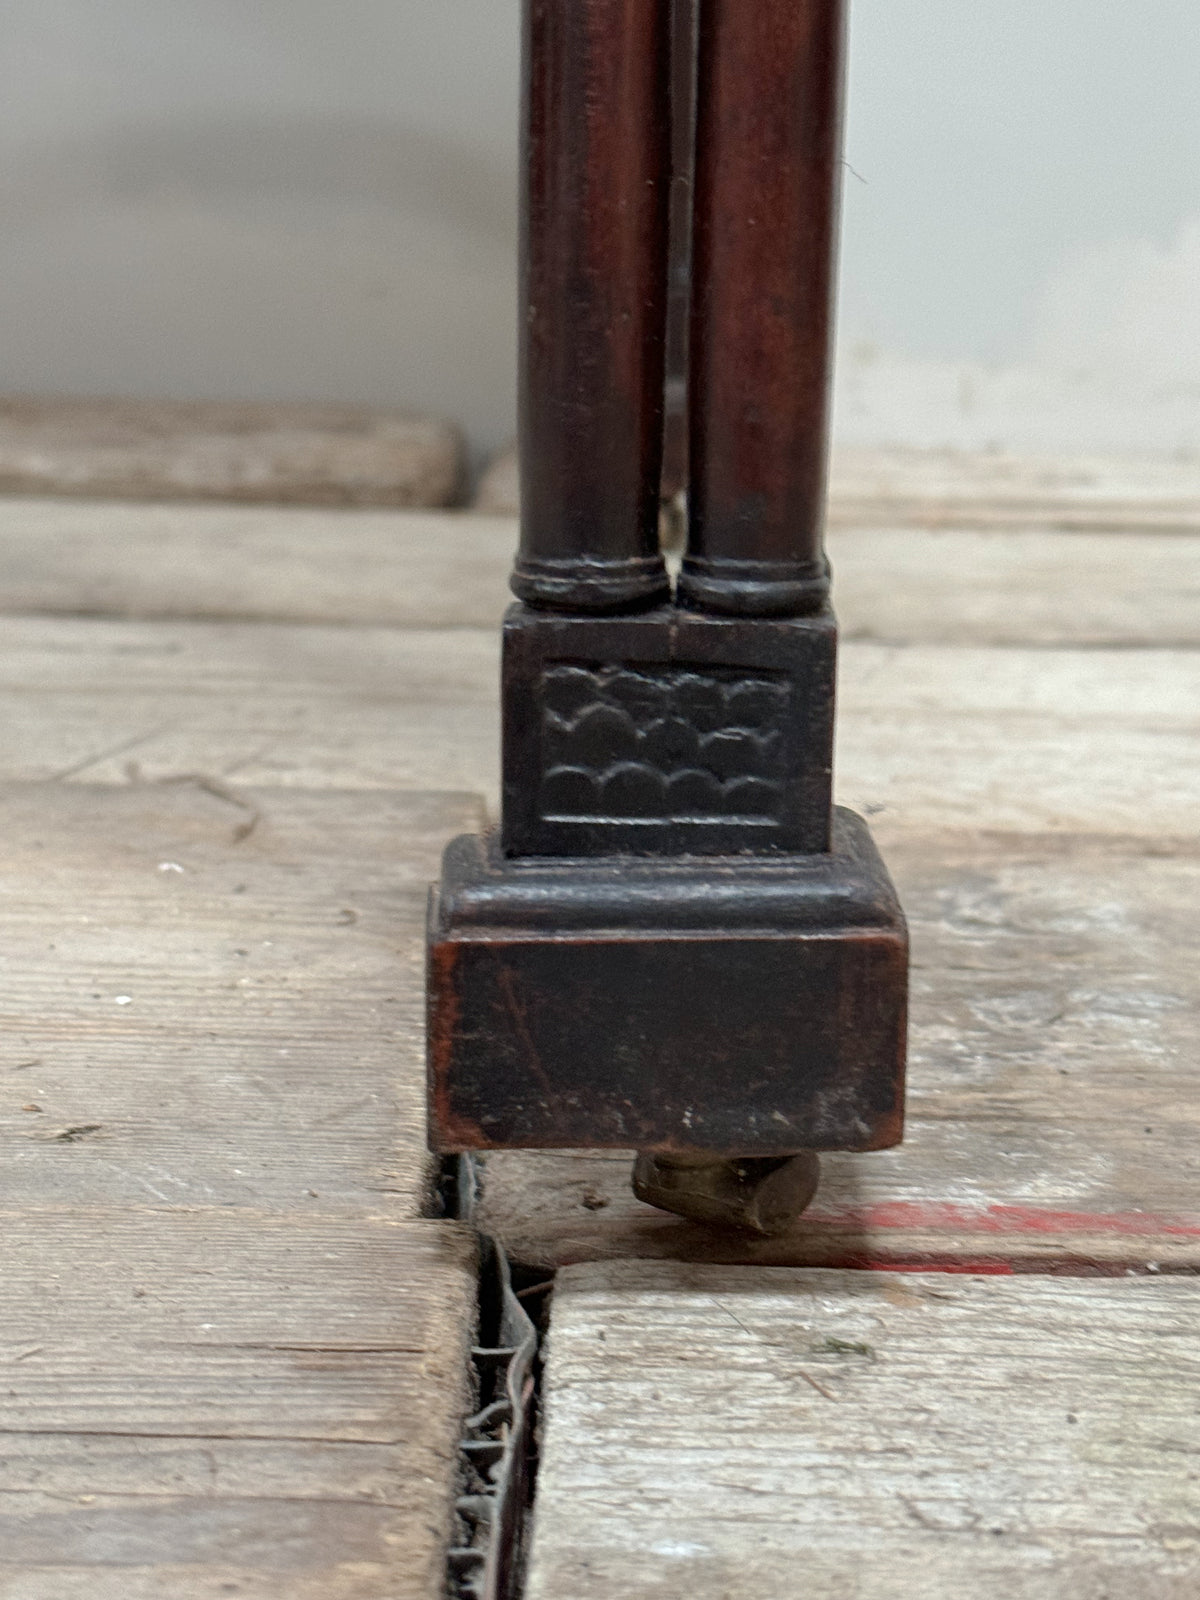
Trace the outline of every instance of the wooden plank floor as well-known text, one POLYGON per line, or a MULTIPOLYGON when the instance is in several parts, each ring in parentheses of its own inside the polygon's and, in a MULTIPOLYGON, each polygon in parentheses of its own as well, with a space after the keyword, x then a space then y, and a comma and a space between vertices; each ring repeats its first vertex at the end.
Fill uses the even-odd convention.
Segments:
POLYGON ((818 1198, 792 1234, 762 1243, 696 1229, 637 1203, 628 1188, 632 1154, 503 1153, 487 1156, 479 1220, 517 1259, 543 1265, 627 1255, 794 1264, 937 1264, 999 1268, 1200 1269, 1200 1110, 1193 1084, 1200 1047, 1200 977, 1195 958, 1200 879, 1200 842, 1128 836, 980 835, 879 830, 911 922, 913 946, 909 1123, 901 1148, 866 1156, 825 1156, 818 1198))
MULTIPOLYGON (((832 530, 893 527, 951 529, 1149 532, 1155 530, 1194 533, 1200 523, 1200 468, 1194 458, 1163 455, 1150 458, 1125 458, 1099 455, 1037 456, 943 448, 845 446, 835 443, 831 461, 828 520, 832 530)), ((515 450, 493 460, 479 487, 476 504, 495 513, 515 514, 519 500, 518 466, 515 450)))
POLYGON ((205 500, 334 505, 444 506, 455 502, 463 479, 463 439, 449 423, 407 413, 355 405, 74 398, 0 397, 0 493, 135 500, 205 500))
POLYGON ((1008 531, 1024 527, 1055 531, 1084 529, 1146 532, 1164 528, 1193 535, 1200 524, 1200 465, 1194 460, 1166 454, 1150 458, 1124 458, 1100 455, 1032 456, 947 449, 843 447, 834 449, 831 474, 831 517, 835 525, 857 527, 904 525, 927 529, 972 527, 1008 531))
MULTIPOLYGON (((170 1331, 190 1351, 195 1264, 178 1225, 233 1229, 201 1247, 235 1261, 295 1226, 293 1259, 333 1306, 341 1247, 330 1229, 380 1252, 374 1315, 388 1351, 341 1324, 284 1337, 306 1314, 291 1279, 263 1275, 262 1312, 296 1351, 265 1350, 233 1273, 211 1281, 240 1364, 251 1345, 268 1390, 286 1353, 294 1385, 279 1415, 286 1441, 239 1437, 218 1463, 227 1506, 205 1523, 200 1455, 174 1439, 99 1447, 51 1372, 41 1398, 63 1401, 62 1426, 22 1436, 77 1497, 51 1505, 29 1499, 30 1471, 2 1481, 33 1521, 17 1567, 0 1573, 2 1600, 56 1600, 119 1578, 133 1599, 173 1594, 406 1596, 430 1587, 446 1532, 447 1471, 427 1469, 461 1409, 458 1357, 471 1314, 461 1237, 420 1211, 419 887, 444 836, 472 822, 471 792, 495 801, 497 619, 512 526, 500 520, 0 503, 0 780, 17 823, 6 903, 15 987, 3 1075, 14 1237, 65 1230, 98 1262, 150 1215, 170 1331), (284 1502, 260 1544, 227 1538, 246 1559, 231 1577, 212 1529, 252 1528, 237 1503, 253 1451, 284 1449, 284 1502), (384 1452, 334 1472, 334 1453, 307 1457, 300 1423, 331 1347, 347 1440, 384 1452), (395 1444, 358 1438, 365 1372, 414 1397, 408 1375, 432 1360, 434 1413, 398 1403, 395 1444), (176 1499, 156 1569, 145 1522, 121 1545, 123 1510, 90 1535, 96 1495, 176 1499), (381 1500, 420 1483, 423 1508, 340 1520, 347 1482, 381 1500), (296 1099, 273 1105, 278 1051, 301 1049, 296 1099), (45 1566, 49 1545, 73 1552, 66 1567, 45 1566)), ((814 1213, 785 1245, 756 1254, 636 1206, 625 1163, 571 1156, 491 1158, 478 1218, 533 1262, 595 1262, 564 1274, 550 1368, 553 1401, 572 1294, 610 1284, 650 1329, 686 1311, 689 1286, 724 1269, 685 1258, 1036 1270, 1006 1287, 1017 1299, 975 1301, 975 1279, 939 1278, 967 1299, 983 1351, 992 1325, 1035 1339, 1040 1307, 1067 1333, 1101 1325, 1129 1284, 1041 1275, 1137 1270, 1147 1326, 1182 1289, 1164 1272, 1196 1270, 1200 1214, 1189 1071, 1196 1049, 1194 942, 1200 659, 1189 485, 1151 471, 1120 503, 1103 485, 1074 524, 1090 531, 1030 536, 1016 485, 1002 517, 963 516, 970 529, 843 531, 834 550, 846 636, 838 789, 871 816, 914 918, 916 976, 911 1142, 900 1153, 832 1161, 814 1213)), ((1115 1588, 1083 1535, 1056 1524, 1012 1591, 1035 1600, 1148 1592, 1156 1600, 1197 1593, 1191 1489, 1168 1484, 1157 1457, 1125 1498, 1144 1509, 1143 1568, 1115 1588)), ((744 1531, 735 1575, 679 1587, 676 1555, 654 1551, 653 1504, 630 1523, 649 1595, 777 1593, 804 1565, 788 1498, 754 1492, 781 1537, 756 1544, 744 1531)), ((603 1432, 570 1472, 556 1433, 541 1477, 541 1549, 585 1475, 590 1539, 611 1479, 603 1432)), ((930 1600, 967 1593, 961 1574, 1006 1572, 984 1521, 955 1531, 951 1558, 926 1546, 930 1600)), ((1110 1367, 1107 1419, 1142 1404, 1141 1367, 1176 1337, 1131 1331, 1110 1367)), ((1006 1418, 979 1398, 979 1429, 938 1435, 951 1468, 1022 1448, 1006 1418)), ((646 1426, 684 1395, 690 1362, 719 1360, 686 1342, 644 1393, 646 1426)), ((669 1432, 652 1470, 685 1498, 704 1463, 669 1432)), ((840 1557, 814 1600, 876 1600, 840 1557)), ((191 1428, 214 1369, 187 1367, 180 1429, 191 1428)), ((1070 522, 1070 495, 1054 480, 1029 526, 1070 522)), ((65 1301, 54 1344, 85 1336, 90 1300, 65 1301)), ((875 1527, 876 1490, 845 1514, 847 1548, 875 1527)), ((21 1373, 41 1339, 0 1327, 0 1349, 21 1373)), ((914 1526, 883 1519, 880 1571, 890 1540, 899 1571, 914 1526)), ((930 489, 915 467, 898 491, 910 511, 930 489)), ((1173 1393, 1177 1347, 1156 1371, 1173 1393)), ((602 1387, 579 1403, 594 1410, 611 1396, 602 1387)))
POLYGON ((196 770, 171 782, 102 787, 57 783, 0 787, 4 858, 0 873, 0 1282, 0 1595, 9 1600, 246 1596, 248 1600, 431 1600, 442 1595, 476 1299, 474 1235, 456 1225, 422 1219, 432 1190, 423 1119, 423 926, 426 891, 445 838, 478 819, 477 804, 459 795, 237 790, 196 770))
POLYGON ((818 1600, 1191 1600, 1200 1590, 1199 1284, 1189 1278, 1104 1281, 1045 1277, 1012 1279, 674 1266, 629 1262, 565 1270, 555 1295, 528 1600, 747 1600, 804 1594, 818 1600))
MULTIPOLYGON (((390 625, 407 628, 495 628, 509 599, 507 581, 516 535, 510 517, 382 510, 343 512, 220 505, 188 507, 0 499, 0 611, 74 615, 390 625)), ((1200 642, 1200 537, 1200 491, 1169 531, 1082 531, 1058 538, 1017 518, 999 534, 939 519, 932 525, 901 525, 887 496, 873 506, 873 519, 836 528, 831 536, 839 614, 847 637, 919 643, 1190 646, 1200 642)))
POLYGON ((507 571, 512 559, 513 529, 510 519, 466 514, 364 510, 331 514, 328 510, 220 505, 116 504, 17 499, 0 501, 0 610, 52 614, 393 625, 419 628, 496 627, 508 598, 507 571))
POLYGON ((213 789, 201 779, 105 788, 50 784, 0 787, 4 953, 0 973, 0 1191, 6 1204, 232 1205, 292 1211, 386 1202, 407 1218, 421 1216, 431 1187, 419 1067, 423 1054, 423 928, 426 892, 444 839, 472 825, 478 807, 464 796, 213 789))
MULTIPOLYGON (((132 774, 161 780, 197 770, 254 787, 443 789, 496 795, 498 768, 498 642, 493 629, 433 630, 15 616, 5 621, 6 649, 0 663, 0 712, 6 731, 0 777, 125 784, 132 774)), ((1200 652, 1190 649, 1099 650, 848 642, 842 656, 837 782, 842 803, 916 828, 988 829, 1190 836, 1194 830, 1200 652)))
POLYGON ((31 1207, 1 1212, 4 1303, 0 1318, 0 1437, 0 1594, 7 1600, 188 1600, 442 1600, 459 1422, 466 1408, 470 1313, 475 1294, 474 1240, 459 1224, 402 1221, 362 1211, 116 1210, 77 1206, 50 1210, 31 1207))

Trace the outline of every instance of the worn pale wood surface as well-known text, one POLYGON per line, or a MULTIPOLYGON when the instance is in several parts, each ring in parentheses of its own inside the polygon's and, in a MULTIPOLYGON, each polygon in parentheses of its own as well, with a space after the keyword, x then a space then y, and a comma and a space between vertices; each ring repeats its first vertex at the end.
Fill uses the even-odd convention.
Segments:
POLYGON ((212 1600, 231 1594, 254 1600, 436 1600, 444 1593, 444 1561, 474 1302, 474 1244, 468 1231, 452 1224, 399 1222, 363 1211, 315 1216, 297 1205, 292 1212, 64 1209, 32 1208, 0 1212, 4 1288, 0 1318, 0 1595, 6 1600, 212 1600))
POLYGON ((143 505, 12 499, 0 501, 0 611, 156 617, 203 617, 331 623, 392 624, 409 627, 497 627, 508 599, 507 578, 517 538, 511 519, 427 511, 329 510, 221 505, 143 505))
POLYGON ((6 647, 0 658, 0 714, 6 730, 0 760, 6 777, 124 783, 133 765, 147 778, 195 770, 258 786, 493 790, 498 768, 497 686, 499 645, 494 633, 251 624, 116 622, 111 619, 7 618, 6 647))
MULTIPOLYGON (((833 527, 971 527, 994 528, 1169 530, 1195 533, 1200 527, 1200 462, 1168 456, 1125 459, 1107 456, 1043 457, 941 449, 841 447, 834 450, 831 466, 829 517, 833 527)), ((475 504, 493 513, 515 513, 520 499, 516 457, 510 451, 496 458, 480 482, 475 504)))
MULTIPOLYGON (((1194 1250, 1186 1119, 1144 1119, 1137 1079, 1115 1112, 1066 1079, 1047 1097, 1053 1049, 1109 1050, 1116 1083, 1126 1035, 1138 1039, 1137 1072, 1155 1076, 1155 1038, 1126 1013, 1133 1003, 1187 1055, 1188 973, 1177 968, 1187 926, 1172 949, 1150 937, 1151 979, 1170 997, 1165 1010, 1136 986, 1138 943, 1121 926, 1155 929, 1162 904, 1185 922, 1198 798, 1200 658, 1194 650, 1089 650, 852 642, 844 650, 839 775, 841 799, 870 813, 915 914, 919 958, 941 946, 928 980, 919 966, 911 1139, 903 1153, 831 1164, 822 1198, 843 1218, 821 1247, 836 1253, 997 1254, 1156 1260, 1159 1231, 1146 1213, 1165 1212, 1172 1251, 1194 1250), (997 883, 996 940, 1017 971, 965 976, 940 908, 970 895, 975 883, 997 883), (986 980, 996 1026, 984 1052, 991 1094, 988 1116, 979 1095, 965 1100, 944 1038, 972 1022, 964 994, 986 980), (1114 885, 1125 908, 1106 931, 1102 916, 1082 944, 1054 934, 1053 921, 1114 904, 1114 885), (1086 995, 1089 962, 1109 972, 1109 1000, 1073 1005, 1051 1030, 1061 994, 1086 995), (879 1206, 900 1201, 942 1210, 880 1213, 879 1206), (977 838, 979 825, 1035 838, 977 838), (1125 1216, 1120 1235, 1105 1230, 1104 1216, 1125 1216), (880 1215, 905 1226, 878 1238, 880 1215), (1079 1212, 1055 1229, 1047 1210, 1079 1212)), ((2 763, 10 774, 116 784, 201 770, 238 784, 441 787, 495 794, 497 644, 491 631, 58 619, 10 617, 0 694, 9 729, 2 763)), ((490 1179, 487 1215, 523 1255, 556 1260, 614 1249, 672 1253, 689 1247, 625 1194, 624 1164, 508 1157, 511 1180, 490 1179), (612 1204, 594 1213, 580 1202, 598 1195, 612 1204)), ((902 635, 933 627, 943 603, 914 588, 902 635)), ((1078 558, 1056 588, 1062 607, 1072 570, 1082 583, 1090 567, 1083 535, 1043 541, 1078 558)), ((968 615, 975 586, 960 580, 959 595, 942 596, 949 615, 968 615)), ((901 540, 889 534, 887 562, 900 562, 901 540)), ((1028 619, 1015 604, 1009 627, 1018 634, 1028 619)), ((886 596, 888 564, 874 581, 886 596)))
POLYGON ((972 531, 952 525, 942 530, 892 526, 836 530, 828 541, 834 568, 836 608, 845 638, 978 646, 991 645, 1196 647, 1200 642, 1200 537, 1179 533, 1050 533, 1039 530, 972 531))
POLYGON ((68 784, 1 788, 3 957, 0 961, 0 1189, 7 1203, 250 1205, 306 1212, 393 1196, 403 1215, 420 1216, 429 1190, 423 1102, 423 936, 426 893, 445 839, 477 822, 475 803, 453 795, 332 794, 205 789, 201 773, 184 781, 103 789, 68 784))
MULTIPOLYGON (((496 627, 510 598, 506 580, 517 542, 512 519, 464 514, 368 511, 345 512, 229 506, 125 505, 39 500, 0 500, 0 611, 159 617, 193 617, 397 625, 408 628, 496 627)), ((884 527, 835 532, 831 542, 839 617, 846 637, 933 644, 1196 645, 1200 640, 1200 514, 1196 533, 1080 533, 1060 537, 1017 529, 999 533, 884 527)))
POLYGON ((761 1244, 691 1226, 638 1203, 629 1190, 630 1157, 516 1153, 487 1156, 478 1221, 519 1259, 543 1265, 622 1255, 806 1264, 913 1263, 1017 1267, 1200 1268, 1200 1112, 1193 1083, 1200 1052, 1200 976, 1195 959, 1200 847, 1190 842, 893 833, 882 840, 912 926, 914 961, 908 1131, 900 1149, 866 1156, 825 1156, 819 1197, 791 1235, 761 1244))
MULTIPOLYGON (((67 777, 95 783, 124 783, 132 764, 147 778, 200 770, 253 786, 432 788, 482 793, 494 804, 498 771, 498 642, 493 632, 11 617, 0 662, 1 772, 20 780, 67 777)), ((1200 652, 1001 649, 849 642, 843 652, 837 780, 842 803, 916 826, 1072 831, 1191 835, 1196 824, 1196 759, 1200 749, 1200 652)))
POLYGON ((1003 1279, 701 1268, 629 1262, 571 1269, 560 1276, 554 1299, 529 1600, 747 1600, 802 1594, 816 1600, 1126 1600, 1191 1600, 1200 1590, 1200 1415, 1196 1332, 1200 1287, 1194 1280, 1003 1279))
POLYGON ((0 1195, 0 1437, 0 1596, 8 1600, 247 1596, 249 1600, 435 1600, 441 1593, 475 1297, 473 1254, 468 1232, 421 1218, 431 1191, 423 1112, 423 926, 426 889, 447 836, 478 821, 477 803, 459 795, 245 790, 195 768, 166 783, 5 785, 0 794, 5 851, 0 877, 0 1195))
MULTIPOLYGON (((202 1267, 180 1228, 245 1226, 275 1263, 295 1261, 335 1315, 342 1249, 330 1229, 373 1241, 380 1208, 411 1217, 421 1202, 419 910, 442 838, 474 820, 471 804, 415 791, 495 792, 497 617, 512 533, 502 522, 145 509, 111 516, 47 504, 43 551, 0 510, 0 607, 11 606, 0 664, 0 776, 59 781, 8 802, 8 966, 11 1073, 0 1072, 9 1204, 60 1205, 59 1217, 119 1285, 122 1263, 163 1259, 163 1320, 128 1372, 105 1347, 82 1382, 68 1361, 38 1394, 62 1402, 63 1431, 21 1436, 50 1502, 29 1498, 26 1468, 4 1488, 25 1522, 2 1600, 121 1599, 407 1595, 401 1567, 435 1587, 448 1473, 369 1433, 396 1363, 461 1349, 461 1312, 376 1340, 288 1334, 304 1297, 224 1233, 202 1267), (278 1330, 231 1324, 220 1395, 186 1328, 200 1291, 250 1317, 217 1269, 242 1261, 247 1297, 261 1275, 278 1330), (86 1408, 154 1403, 177 1357, 183 1427, 209 1397, 222 1436, 130 1438, 86 1427, 86 1408), (277 1408, 282 1435, 226 1436, 225 1414, 243 1406, 251 1430, 271 1408, 282 1368, 323 1384, 331 1433, 306 1434, 314 1390, 289 1389, 277 1408), (110 1208, 159 1207, 145 1248, 110 1208), (288 573, 293 539, 309 577, 288 573)), ((1200 1264, 1195 1114, 1188 1073, 1197 1051, 1193 976, 1199 679, 1192 600, 1200 541, 1184 535, 847 534, 835 554, 845 587, 840 796, 872 814, 917 926, 916 1031, 910 1144, 895 1154, 830 1162, 822 1198, 783 1259, 1147 1271, 1200 1264), (1145 549, 1147 569, 1180 592, 1154 610, 1120 600, 1145 549), (921 551, 944 556, 923 588, 910 580, 921 551), (1051 599, 1021 579, 1043 561, 1051 599)), ((490 1169, 480 1215, 528 1259, 742 1253, 633 1203, 625 1164, 560 1158, 490 1169)), ((375 1259, 376 1307, 419 1318, 428 1273, 399 1253, 375 1259)), ((82 1349, 110 1303, 83 1270, 64 1322, 82 1349)), ((0 1349, 19 1376, 41 1358, 22 1326, 0 1349)), ((450 1403, 410 1437, 448 1438, 450 1403)), ((59 1223, 27 1214, 16 1226, 52 1242, 59 1223)))
POLYGON ((829 506, 835 526, 877 526, 1035 528, 1052 530, 1109 529, 1196 531, 1200 526, 1200 461, 1172 456, 1129 458, 1106 456, 1026 456, 997 452, 887 448, 846 448, 833 452, 829 506))
POLYGON ((23 398, 0 398, 0 493, 145 499, 212 499, 341 505, 367 504, 437 506, 453 503, 462 483, 463 443, 457 430, 445 422, 398 412, 346 405, 23 398))

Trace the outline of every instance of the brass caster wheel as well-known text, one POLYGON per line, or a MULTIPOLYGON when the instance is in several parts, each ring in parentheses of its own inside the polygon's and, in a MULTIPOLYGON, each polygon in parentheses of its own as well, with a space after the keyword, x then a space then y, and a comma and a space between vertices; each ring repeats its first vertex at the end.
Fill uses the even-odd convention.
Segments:
POLYGON ((787 1232, 811 1202, 819 1185, 820 1167, 817 1152, 805 1151, 782 1158, 725 1158, 702 1152, 687 1154, 640 1153, 635 1164, 632 1183, 635 1196, 643 1202, 690 1219, 769 1237, 787 1232))

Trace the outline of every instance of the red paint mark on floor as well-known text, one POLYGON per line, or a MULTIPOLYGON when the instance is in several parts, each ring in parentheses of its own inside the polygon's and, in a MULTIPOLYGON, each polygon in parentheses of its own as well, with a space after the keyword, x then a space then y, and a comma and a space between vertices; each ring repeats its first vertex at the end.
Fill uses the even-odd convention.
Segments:
POLYGON ((819 1201, 806 1218, 811 1223, 838 1230, 883 1231, 922 1229, 941 1231, 1005 1235, 1102 1234, 1128 1236, 1200 1238, 1200 1221, 1149 1212, 1095 1213, 998 1204, 982 1207, 953 1202, 925 1201, 896 1201, 854 1209, 822 1210, 819 1201))
POLYGON ((930 1273, 996 1276, 1015 1276, 1017 1269, 1011 1262, 994 1258, 978 1259, 946 1258, 942 1256, 894 1257, 849 1254, 830 1261, 823 1261, 822 1266, 845 1270, 903 1273, 930 1273))

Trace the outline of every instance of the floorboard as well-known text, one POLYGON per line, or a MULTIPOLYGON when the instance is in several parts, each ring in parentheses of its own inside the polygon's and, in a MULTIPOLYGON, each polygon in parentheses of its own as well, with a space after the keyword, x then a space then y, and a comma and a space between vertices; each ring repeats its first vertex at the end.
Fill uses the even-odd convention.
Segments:
POLYGON ((4 948, 0 972, 0 1191, 8 1204, 244 1205, 306 1212, 389 1197, 403 1215, 419 1216, 429 1203, 430 1159, 425 1149, 423 1087, 423 934, 426 893, 446 837, 473 824, 477 807, 463 796, 236 791, 194 780, 103 789, 71 784, 0 788, 4 948))
MULTIPOLYGON (((0 663, 0 714, 6 727, 0 777, 124 784, 132 775, 159 780, 193 772, 260 787, 439 789, 481 793, 495 807, 498 782, 498 641, 494 632, 200 622, 148 622, 23 616, 6 619, 6 649, 0 663)), ((837 781, 840 801, 872 816, 913 827, 1182 835, 1194 834, 1200 733, 1200 651, 994 648, 848 642, 842 651, 837 781)))
MULTIPOLYGON (((511 517, 445 513, 86 502, 0 499, 0 611, 11 613, 348 624, 416 629, 497 628, 511 596, 506 585, 518 534, 511 517)), ((967 513, 958 525, 943 515, 912 526, 912 508, 862 502, 859 521, 833 527, 830 544, 837 579, 836 604, 845 637, 931 644, 1195 646, 1200 642, 1200 494, 1173 528, 1053 534, 1032 522, 989 528, 967 513)))
MULTIPOLYGON (((835 444, 831 459, 828 517, 833 529, 897 527, 1059 531, 1194 532, 1200 523, 1200 469, 1195 459, 1179 453, 1129 457, 1106 455, 1033 455, 948 448, 846 446, 835 444)), ((496 513, 515 513, 519 500, 518 466, 514 450, 494 459, 479 485, 475 504, 496 513)))
POLYGON ((1195 1329, 1200 1297, 1196 1280, 1012 1279, 702 1267, 627 1262, 567 1269, 560 1278, 554 1302, 529 1600, 747 1600, 802 1594, 831 1600, 1091 1600, 1192 1600, 1200 1583, 1200 1417, 1195 1329))
POLYGON ((0 1212, 0 1251, 5 1289, 0 1311, 0 1594, 7 1600, 161 1600, 209 1600, 231 1595, 258 1600, 441 1600, 475 1302, 474 1239, 456 1224, 394 1221, 381 1215, 208 1209, 141 1211, 30 1207, 0 1212))
POLYGON ((887 838, 885 849, 912 926, 913 968, 907 1134, 899 1150, 862 1156, 826 1155, 818 1197, 792 1234, 765 1243, 695 1227, 637 1203, 629 1189, 629 1154, 495 1153, 483 1158, 479 1221, 520 1260, 541 1266, 619 1256, 797 1264, 987 1266, 989 1270, 1200 1270, 1200 1113, 1194 1092, 1194 1065, 1200 1054, 1200 979, 1194 959, 1195 906, 1200 895, 1200 846, 1093 836, 1077 839, 909 834, 887 838))
POLYGON ((85 496, 92 505, 112 497, 130 501, 207 500, 332 505, 444 506, 455 502, 463 487, 464 451, 462 434, 449 423, 408 413, 356 405, 73 398, 6 397, 0 400, 0 491, 7 495, 85 496))
MULTIPOLYGON (((532 1595, 739 1599, 806 1588, 818 1600, 978 1596, 983 1600, 1193 1600, 1200 1578, 1187 1341, 1200 1256, 1195 929, 1200 681, 1197 502, 1184 472, 896 461, 860 462, 860 505, 832 542, 843 631, 839 797, 870 815, 914 923, 914 1017, 909 1139, 897 1153, 830 1159, 815 1208, 788 1239, 752 1248, 636 1205, 624 1157, 506 1155, 488 1160, 476 1219, 524 1261, 563 1267, 549 1358, 550 1407, 532 1595)), ((9 1262, 0 1332, 12 1449, 0 1471, 1 1600, 383 1600, 438 1597, 475 1283, 468 1238, 431 1219, 422 1111, 422 903, 442 842, 496 804, 498 639, 513 526, 502 519, 43 502, 0 502, 0 685, 4 948, 0 971, 0 1227, 9 1262)))

